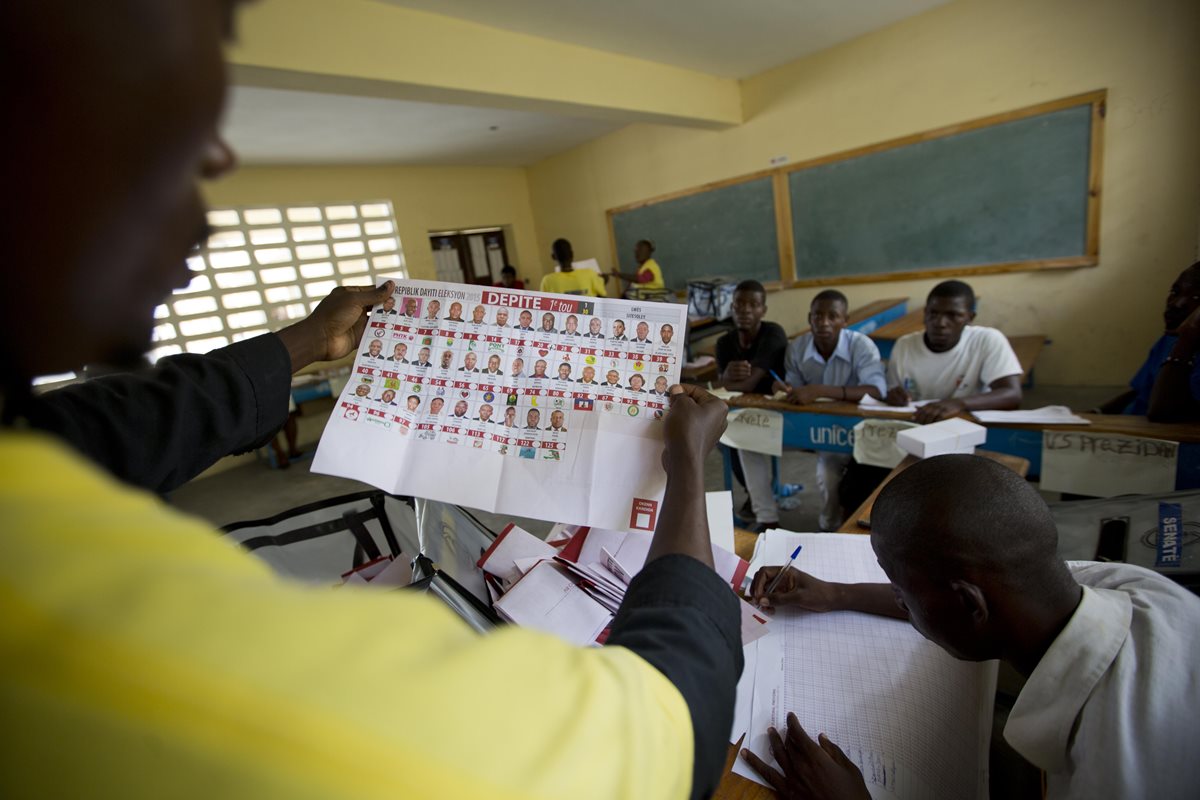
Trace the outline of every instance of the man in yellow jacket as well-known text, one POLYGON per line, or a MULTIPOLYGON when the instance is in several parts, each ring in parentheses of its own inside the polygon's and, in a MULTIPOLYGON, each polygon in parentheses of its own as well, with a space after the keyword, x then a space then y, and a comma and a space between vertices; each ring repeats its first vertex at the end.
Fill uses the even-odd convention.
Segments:
POLYGON ((633 580, 605 648, 578 649, 536 632, 512 628, 481 638, 430 597, 329 591, 286 583, 200 521, 178 514, 139 486, 168 487, 187 477, 161 454, 180 454, 180 441, 234 441, 225 428, 244 424, 243 445, 286 416, 287 374, 300 364, 350 353, 368 307, 391 290, 340 291, 305 322, 209 356, 183 357, 148 374, 97 381, 60 397, 32 398, 31 377, 120 359, 147 348, 155 305, 190 277, 184 257, 206 231, 196 177, 215 177, 233 167, 232 152, 214 135, 226 92, 220 40, 234 35, 234 0, 113 0, 107 3, 20 0, 0 6, 4 65, 16 79, 3 83, 4 106, 22 111, 2 157, 10 185, 24 187, 21 202, 2 223, 11 258, 0 270, 0 408, 0 715, 6 736, 0 752, 0 796, 592 798, 682 798, 710 793, 721 772, 741 656, 736 600, 713 571, 705 520, 702 460, 725 424, 723 403, 676 387, 665 426, 667 489, 646 568, 633 580), (43 311, 73 297, 70 320, 48 319, 43 311), (211 391, 237 401, 230 408, 206 399, 211 391), (197 413, 175 414, 177 401, 197 413))

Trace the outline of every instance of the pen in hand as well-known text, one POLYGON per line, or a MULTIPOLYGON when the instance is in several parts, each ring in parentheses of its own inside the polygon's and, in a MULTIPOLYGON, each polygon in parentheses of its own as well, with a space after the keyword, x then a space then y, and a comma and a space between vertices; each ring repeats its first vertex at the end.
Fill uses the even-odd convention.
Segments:
POLYGON ((769 596, 774 593, 787 570, 792 567, 802 548, 802 544, 797 546, 789 558, 768 586, 764 595, 769 596))
POLYGON ((768 370, 769 373, 778 383, 783 385, 786 391, 791 392, 791 387, 773 370, 768 370))

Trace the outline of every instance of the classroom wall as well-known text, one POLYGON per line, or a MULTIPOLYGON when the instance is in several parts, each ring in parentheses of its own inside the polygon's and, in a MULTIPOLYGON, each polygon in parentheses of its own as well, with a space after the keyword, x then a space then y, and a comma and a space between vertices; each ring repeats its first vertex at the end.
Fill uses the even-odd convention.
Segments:
POLYGON ((518 168, 386 166, 275 166, 271 167, 243 167, 231 175, 204 187, 210 205, 296 204, 387 199, 392 201, 409 272, 414 279, 436 279, 433 256, 428 237, 429 231, 508 225, 505 233, 509 259, 523 276, 538 277, 541 273, 525 170, 518 168))
MULTIPOLYGON (((1200 200, 1200 53, 1194 38, 1200 27, 1200 5, 1192 0, 962 0, 743 82, 744 125, 724 131, 691 130, 655 125, 632 126, 532 166, 528 174, 540 253, 559 235, 572 239, 577 257, 597 256, 606 267, 613 263, 604 212, 609 207, 765 168, 776 155, 797 161, 1100 88, 1109 89, 1104 166, 1100 266, 1075 270, 972 277, 971 281, 983 298, 979 321, 1015 334, 1043 333, 1053 340, 1038 363, 1038 381, 1051 384, 1118 385, 1127 381, 1160 331, 1165 293, 1177 273, 1194 259, 1200 200)), ((843 288, 854 306, 876 299, 908 295, 919 305, 935 280, 850 285, 843 288)), ((792 331, 800 327, 814 289, 798 289, 771 296, 771 314, 792 331)))

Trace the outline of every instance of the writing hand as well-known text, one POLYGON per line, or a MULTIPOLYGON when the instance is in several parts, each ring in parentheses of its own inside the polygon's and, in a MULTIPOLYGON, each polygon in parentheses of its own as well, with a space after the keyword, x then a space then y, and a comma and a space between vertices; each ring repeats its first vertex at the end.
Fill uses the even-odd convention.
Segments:
POLYGON ((750 594, 752 602, 760 608, 769 609, 782 606, 794 606, 810 611, 823 612, 833 610, 836 592, 834 584, 821 580, 794 568, 789 567, 773 593, 767 594, 767 588, 782 568, 778 566, 760 568, 751 583, 750 594))
POLYGON ((950 418, 962 413, 966 410, 966 405, 961 399, 947 399, 928 404, 918 409, 914 415, 915 422, 926 424, 950 418))
POLYGON ((912 399, 908 391, 902 386, 896 386, 889 389, 885 397, 885 402, 890 405, 897 406, 901 406, 909 404, 912 399))
POLYGON ((790 389, 788 397, 789 402, 796 404, 803 405, 809 404, 814 402, 822 395, 814 386, 808 385, 806 386, 795 387, 790 389))
POLYGON ((807 800, 811 798, 828 798, 832 800, 858 800, 871 797, 859 768, 844 753, 841 749, 823 734, 818 735, 819 743, 812 740, 800 725, 794 713, 788 713, 787 720, 787 739, 783 739, 774 727, 768 730, 772 754, 782 768, 782 772, 770 766, 745 748, 740 753, 784 800, 807 800))

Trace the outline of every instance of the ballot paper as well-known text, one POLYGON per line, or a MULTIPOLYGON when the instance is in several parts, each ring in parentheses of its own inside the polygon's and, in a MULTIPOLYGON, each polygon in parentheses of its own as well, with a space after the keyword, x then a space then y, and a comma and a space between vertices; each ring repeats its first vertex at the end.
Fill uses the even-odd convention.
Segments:
POLYGON ((936 401, 932 399, 928 400, 918 400, 902 406, 893 406, 888 404, 869 395, 865 395, 858 404, 859 408, 865 411, 884 411, 896 413, 914 413, 923 406, 936 401))
POLYGON ((1091 421, 1075 414, 1067 407, 1054 405, 1042 407, 1037 409, 1015 410, 987 410, 971 411, 972 415, 981 422, 988 423, 1031 424, 1084 425, 1090 425, 1091 421))
POLYGON ((560 295, 422 281, 399 281, 390 303, 374 308, 357 352, 350 381, 336 403, 314 459, 313 471, 361 480, 388 491, 507 514, 615 529, 653 531, 656 524, 666 480, 661 464, 661 419, 667 407, 667 387, 678 382, 683 356, 686 305, 560 295))
POLYGON ((541 539, 510 522, 500 533, 489 548, 477 562, 477 566, 500 580, 503 588, 508 589, 520 579, 528 570, 520 568, 525 562, 550 559, 556 555, 557 551, 541 539))
MULTIPOLYGON (((996 670, 995 661, 981 664, 958 661, 924 638, 908 622, 852 612, 813 613, 783 608, 776 610, 768 634, 757 642, 757 661, 746 747, 770 764, 774 764, 766 734, 768 727, 785 728, 787 712, 794 712, 812 738, 823 731, 862 771, 872 796, 914 800, 987 797, 988 756, 996 670)), ((762 535, 752 566, 784 563, 797 544, 804 546, 794 566, 823 579, 841 582, 886 582, 866 536, 849 534, 797 534, 774 530, 762 535)), ((733 772, 761 783, 761 779, 740 756, 733 772)))
POLYGON ((515 586, 494 603, 494 608, 501 617, 515 624, 549 633, 579 646, 592 644, 612 620, 612 613, 583 590, 566 574, 566 570, 560 563, 547 561, 540 563, 517 582, 515 586))

